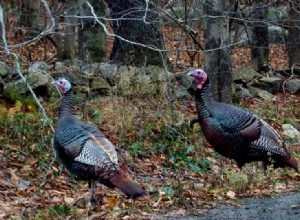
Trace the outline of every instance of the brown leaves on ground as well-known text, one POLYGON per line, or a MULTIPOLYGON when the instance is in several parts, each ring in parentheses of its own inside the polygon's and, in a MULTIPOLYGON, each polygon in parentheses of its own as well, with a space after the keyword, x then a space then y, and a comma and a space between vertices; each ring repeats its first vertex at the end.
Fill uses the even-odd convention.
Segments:
MULTIPOLYGON (((165 115, 161 112, 168 112, 160 105, 164 101, 157 98, 153 100, 143 100, 118 97, 110 97, 108 98, 100 98, 99 102, 87 103, 87 108, 100 108, 103 112, 103 118, 96 123, 117 146, 118 153, 120 157, 121 167, 128 171, 139 184, 149 193, 149 197, 143 201, 134 201, 126 198, 117 190, 97 185, 95 195, 98 201, 90 217, 92 219, 146 219, 163 214, 174 215, 199 214, 204 210, 220 203, 238 205, 238 198, 294 191, 299 189, 300 175, 288 169, 268 170, 267 177, 263 174, 261 165, 255 163, 249 164, 240 171, 232 160, 225 159, 216 154, 210 146, 200 134, 201 130, 198 124, 193 130, 186 131, 182 128, 173 127, 181 136, 187 138, 182 143, 197 145, 199 143, 204 143, 203 148, 197 148, 184 160, 171 161, 170 152, 176 148, 176 143, 168 145, 166 149, 157 152, 151 151, 153 146, 151 142, 167 128, 165 125, 173 126, 169 119, 171 115, 165 115), (210 164, 210 170, 203 173, 191 170, 187 162, 194 157, 205 158, 210 164), (135 143, 141 137, 145 138, 139 141, 143 147, 137 155, 131 152, 130 144, 135 143), (130 113, 129 120, 121 116, 124 111, 130 113), (148 126, 148 136, 142 136, 148 126), (134 105, 136 109, 130 112, 130 108, 134 105), (120 142, 127 144, 118 146, 120 142), (120 103, 127 103, 126 107, 120 103), (125 136, 118 136, 123 132, 125 136), (151 105, 146 103, 158 103, 151 105)), ((1 141, 5 140, 7 144, 0 151, 1 155, 5 155, 5 160, 0 165, 0 200, 0 218, 9 219, 15 217, 38 219, 55 219, 87 217, 86 208, 88 187, 86 183, 77 180, 66 172, 58 162, 50 163, 53 158, 52 150, 49 145, 44 152, 39 152, 39 143, 30 144, 26 151, 26 144, 8 144, 6 137, 2 135, 1 141), (46 159, 41 162, 41 157, 46 159)), ((299 116, 299 110, 296 106, 300 101, 300 96, 289 94, 279 94, 277 100, 261 102, 256 99, 246 98, 242 104, 263 117, 280 133, 282 132, 280 126, 289 115, 289 119, 299 116)), ((192 98, 191 100, 177 100, 172 113, 178 116, 172 123, 176 124, 184 116, 185 122, 180 126, 188 126, 188 120, 195 117, 192 98)), ((299 160, 299 145, 293 145, 290 149, 299 160)), ((0 126, 2 133, 8 133, 8 129, 0 126)), ((186 145, 178 146, 179 150, 186 145)))

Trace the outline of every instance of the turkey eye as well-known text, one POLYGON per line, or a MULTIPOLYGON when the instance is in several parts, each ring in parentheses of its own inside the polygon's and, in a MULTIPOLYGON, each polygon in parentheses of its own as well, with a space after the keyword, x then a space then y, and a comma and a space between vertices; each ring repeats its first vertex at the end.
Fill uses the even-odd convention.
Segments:
POLYGON ((63 84, 62 80, 61 82, 60 80, 60 84, 63 84))

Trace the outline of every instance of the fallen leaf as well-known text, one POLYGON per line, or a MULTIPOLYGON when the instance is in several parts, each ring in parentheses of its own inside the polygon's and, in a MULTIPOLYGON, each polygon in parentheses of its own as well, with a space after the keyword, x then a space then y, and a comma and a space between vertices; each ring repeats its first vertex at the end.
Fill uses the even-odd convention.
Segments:
POLYGON ((74 203, 75 199, 70 197, 65 197, 64 200, 65 203, 69 204, 69 205, 74 203))
POLYGON ((110 197, 107 202, 108 207, 111 208, 115 207, 118 203, 118 199, 117 196, 112 196, 114 197, 110 197))
POLYGON ((236 193, 235 192, 230 190, 230 191, 227 192, 226 195, 228 198, 233 199, 235 198, 236 193))
POLYGON ((26 171, 24 172, 31 171, 32 170, 31 166, 27 164, 28 165, 23 166, 22 171, 26 171))

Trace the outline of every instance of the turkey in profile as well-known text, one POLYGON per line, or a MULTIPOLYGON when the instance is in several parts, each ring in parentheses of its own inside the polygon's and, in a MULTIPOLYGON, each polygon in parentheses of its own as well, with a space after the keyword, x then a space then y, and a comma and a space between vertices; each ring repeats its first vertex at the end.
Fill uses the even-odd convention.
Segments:
POLYGON ((102 184, 113 189, 115 187, 121 190, 127 197, 135 199, 140 199, 146 196, 146 194, 144 190, 132 180, 128 174, 120 170, 118 166, 118 159, 117 154, 113 145, 97 127, 83 122, 79 120, 75 117, 74 104, 75 101, 73 96, 72 87, 69 81, 63 78, 56 80, 55 82, 63 96, 60 106, 57 129, 56 129, 54 137, 54 147, 57 157, 68 170, 71 173, 81 180, 88 181, 89 191, 89 200, 87 206, 88 210, 90 211, 94 188, 95 181, 98 181, 102 184))
POLYGON ((283 141, 271 126, 261 119, 256 115, 248 110, 231 105, 215 101, 212 96, 209 79, 207 73, 200 69, 196 69, 187 74, 195 80, 197 84, 197 88, 195 92, 195 102, 198 118, 191 121, 191 126, 195 123, 199 122, 204 135, 207 140, 217 152, 226 157, 236 161, 239 167, 241 167, 245 164, 254 161, 262 161, 265 168, 268 165, 273 164, 274 168, 281 167, 290 167, 294 169, 298 172, 298 166, 296 161, 287 150, 283 141))

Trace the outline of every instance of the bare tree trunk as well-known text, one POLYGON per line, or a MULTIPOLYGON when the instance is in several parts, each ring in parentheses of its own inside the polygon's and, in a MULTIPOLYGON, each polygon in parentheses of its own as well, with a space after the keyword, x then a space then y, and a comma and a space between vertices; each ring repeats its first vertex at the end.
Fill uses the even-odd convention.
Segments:
POLYGON ((30 39, 30 38, 39 34, 41 29, 42 29, 44 23, 43 20, 43 16, 40 12, 41 6, 41 4, 39 0, 33 0, 31 1, 24 1, 24 5, 23 3, 22 6, 21 25, 23 25, 27 28, 26 33, 26 38, 24 39, 30 39))
POLYGON ((268 65, 269 51, 269 41, 268 32, 267 15, 268 9, 264 1, 256 0, 254 2, 255 5, 253 14, 252 19, 253 24, 252 39, 252 64, 253 68, 257 71, 264 71, 268 69, 269 63, 268 65))
POLYGON ((231 72, 230 49, 228 46, 230 41, 229 36, 229 17, 228 19, 229 2, 220 0, 205 0, 203 7, 204 12, 205 16, 204 22, 205 26, 204 30, 205 46, 205 69, 207 73, 208 73, 212 83, 212 92, 216 100, 229 103, 232 101, 231 90, 232 79, 231 72))
POLYGON ((289 57, 289 64, 291 68, 295 63, 299 64, 300 62, 300 12, 299 14, 300 9, 300 5, 299 1, 293 1, 295 2, 290 2, 289 15, 289 20, 290 20, 289 24, 287 42, 287 49, 289 57))
POLYGON ((111 61, 119 63, 132 64, 137 66, 151 64, 161 66, 163 66, 163 61, 162 57, 167 60, 166 52, 160 52, 144 47, 127 42, 130 41, 142 44, 159 49, 164 50, 164 41, 162 35, 159 17, 155 7, 150 1, 146 11, 146 1, 136 0, 105 0, 108 4, 113 22, 113 29, 115 34, 127 40, 125 41, 116 37, 113 46, 110 56, 111 61))
MULTIPOLYGON (((102 27, 97 23, 96 23, 94 18, 84 18, 81 20, 82 24, 82 28, 79 28, 78 34, 79 42, 79 53, 78 57, 82 60, 89 60, 95 62, 102 62, 105 58, 105 33, 102 27)), ((104 16, 105 12, 105 6, 102 1, 96 0, 90 0, 89 2, 93 7, 95 12, 98 17, 104 16)), ((85 5, 85 0, 79 0, 80 14, 82 16, 92 16, 90 7, 86 3, 85 5)))
MULTIPOLYGON (((41 5, 40 1, 36 0, 32 0, 34 1, 24 1, 24 4, 22 4, 21 15, 20 23, 23 28, 25 27, 26 32, 25 33, 24 40, 28 40, 38 35, 44 24, 42 14, 40 13, 41 5)), ((32 62, 32 49, 28 49, 27 52, 27 59, 32 62)))
POLYGON ((64 50, 61 57, 63 60, 68 59, 74 59, 77 55, 76 35, 76 26, 77 18, 71 16, 75 16, 77 13, 77 0, 70 0, 65 3, 67 8, 66 12, 65 23, 64 21, 65 26, 64 35, 64 50))

